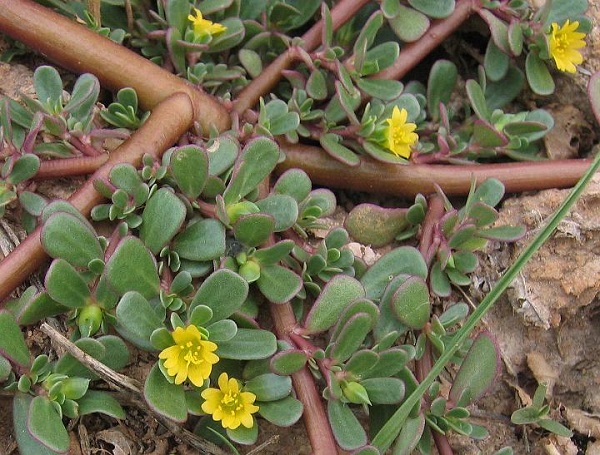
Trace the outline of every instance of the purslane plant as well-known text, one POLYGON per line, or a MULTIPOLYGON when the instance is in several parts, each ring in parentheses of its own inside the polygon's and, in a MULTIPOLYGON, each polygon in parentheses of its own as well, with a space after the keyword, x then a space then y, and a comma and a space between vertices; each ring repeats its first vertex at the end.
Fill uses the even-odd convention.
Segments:
MULTIPOLYGON (((382 162, 467 162, 501 155, 528 160, 537 154, 536 142, 552 127, 552 119, 543 111, 509 114, 499 110, 520 91, 519 70, 510 64, 527 47, 526 75, 532 88, 540 94, 550 86, 543 66, 552 58, 561 70, 580 63, 582 1, 568 11, 551 4, 534 14, 526 4, 490 2, 476 7, 493 34, 479 78, 467 81, 468 104, 454 111, 448 105, 457 79, 441 82, 443 72, 457 73, 452 62, 440 62, 431 71, 427 87, 370 78, 392 65, 399 48, 398 40, 379 42, 378 34, 388 26, 402 44, 418 41, 433 18, 451 17, 456 3, 445 0, 432 10, 428 2, 387 2, 335 33, 340 17, 322 5, 322 48, 305 50, 289 36, 319 11, 320 2, 270 3, 259 23, 260 10, 229 1, 216 5, 175 0, 159 3, 135 34, 142 53, 230 101, 261 77, 263 65, 281 51, 299 64, 284 73, 286 80, 234 120, 231 132, 216 134, 227 121, 205 117, 181 140, 184 145, 170 150, 160 160, 149 155, 131 165, 119 165, 94 177, 94 190, 111 201, 92 209, 93 219, 118 222, 109 238, 100 237, 77 209, 65 203, 38 201, 34 215, 42 220, 41 243, 54 260, 46 276, 44 293, 32 290, 9 306, 13 315, 2 314, 7 333, 18 331, 17 323, 32 323, 45 316, 68 313, 74 324, 73 337, 85 341, 108 331, 156 355, 156 362, 144 384, 144 398, 154 412, 181 423, 189 413, 203 415, 194 429, 200 435, 219 433, 246 445, 256 440, 259 422, 255 415, 283 426, 294 423, 304 410, 315 453, 331 453, 331 440, 315 438, 316 409, 305 409, 309 369, 323 381, 328 416, 337 445, 357 453, 379 453, 395 440, 397 454, 417 448, 427 454, 432 438, 440 451, 447 430, 482 438, 484 430, 469 423, 467 406, 487 389, 494 376, 497 355, 492 336, 483 333, 470 343, 457 343, 453 330, 466 315, 465 305, 454 305, 442 314, 433 314, 429 294, 447 295, 452 285, 466 285, 476 264, 471 252, 491 238, 515 238, 519 229, 489 226, 497 219, 493 207, 504 194, 499 181, 483 182, 460 211, 418 196, 410 210, 383 215, 386 241, 401 240, 421 232, 421 249, 399 246, 368 269, 346 249, 349 238, 344 228, 331 231, 316 248, 305 240, 337 206, 329 190, 312 190, 312 181, 301 169, 287 171, 272 186, 266 181, 282 156, 272 137, 297 143, 303 138, 318 141, 329 154, 346 165, 364 166, 364 153, 382 162), (377 421, 385 409, 403 413, 437 356, 447 361, 450 350, 461 365, 448 397, 430 380, 422 409, 415 408, 400 433, 383 431, 401 420, 377 421), (260 309, 268 301, 274 321, 302 321, 275 328, 281 339, 261 328, 260 309), (354 414, 369 406, 373 433, 373 446, 354 414), (407 36, 406 18, 421 25, 407 36), (512 91, 500 98, 496 87, 509 84, 512 91), (292 374, 300 401, 291 396, 292 374), (485 359, 486 369, 477 368, 473 359, 485 359), (417 370, 407 368, 414 359, 417 370)), ((49 376, 44 387, 54 392, 48 400, 41 389, 27 387, 47 378, 44 361, 28 363, 22 344, 2 341, 6 382, 21 385, 15 404, 16 424, 26 429, 21 451, 65 450, 60 415, 77 416, 76 403, 88 394, 87 381, 59 373, 49 376)), ((31 147, 42 126, 65 143, 89 142, 89 120, 51 116, 93 106, 94 102, 62 108, 62 86, 49 68, 39 71, 38 98, 49 104, 35 122, 24 121, 31 147)), ((136 92, 125 90, 101 117, 115 126, 138 128, 136 92)), ((11 143, 14 118, 6 110, 2 131, 11 143)), ((73 94, 89 86, 93 96, 98 81, 86 74, 73 94)), ((21 181, 14 177, 12 185, 31 178, 37 170, 36 163, 21 181)), ((354 223, 353 236, 360 238, 362 225, 354 223)), ((148 106, 152 97, 146 90, 140 98, 148 106)), ((108 71, 102 76, 118 84, 108 71)), ((78 8, 62 8, 71 15, 78 8)))

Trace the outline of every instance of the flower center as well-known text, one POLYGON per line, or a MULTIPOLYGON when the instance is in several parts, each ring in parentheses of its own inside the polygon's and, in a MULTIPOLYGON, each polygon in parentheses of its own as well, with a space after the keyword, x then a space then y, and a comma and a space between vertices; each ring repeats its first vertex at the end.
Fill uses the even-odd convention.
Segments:
POLYGON ((235 393, 227 392, 229 393, 224 394, 221 400, 221 404, 220 408, 225 412, 227 412, 233 415, 238 411, 243 410, 243 405, 239 401, 239 394, 235 393))
POLYGON ((556 36, 555 39, 556 46, 554 50, 555 53, 560 54, 564 54, 564 52, 568 49, 569 45, 569 41, 566 36, 556 36))
POLYGON ((405 132, 403 131, 399 128, 394 128, 392 134, 392 138, 395 146, 404 145, 408 143, 409 142, 407 139, 405 132))
POLYGON ((195 365, 200 363, 204 360, 201 355, 202 350, 202 346, 198 344, 195 345, 193 342, 189 341, 183 346, 179 346, 183 350, 187 350, 184 355, 184 360, 189 364, 191 363, 195 365))

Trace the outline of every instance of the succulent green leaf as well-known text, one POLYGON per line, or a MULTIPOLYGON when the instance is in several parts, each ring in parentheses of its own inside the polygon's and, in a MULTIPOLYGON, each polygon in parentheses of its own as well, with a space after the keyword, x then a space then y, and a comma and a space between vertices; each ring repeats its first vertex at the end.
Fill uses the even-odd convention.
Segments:
POLYGON ((190 13, 190 3, 186 0, 175 0, 168 2, 165 9, 165 13, 168 24, 173 27, 179 31, 180 35, 184 34, 188 24, 188 16, 190 13))
POLYGON ((279 232, 290 228, 296 223, 298 216, 298 205, 295 199, 291 196, 283 194, 273 194, 256 202, 257 207, 261 210, 261 212, 272 216, 275 221, 274 232, 279 232))
POLYGON ((441 297, 446 297, 450 296, 451 292, 451 285, 446 273, 442 270, 440 262, 436 261, 433 265, 431 270, 430 279, 430 284, 433 292, 437 295, 441 297))
POLYGON ((233 227, 233 230, 236 240, 245 245, 251 247, 256 247, 266 242, 270 235, 274 232, 275 226, 275 218, 269 214, 259 213, 250 214, 241 216, 239 218, 233 227))
POLYGON ((508 34, 508 40, 511 52, 514 56, 518 56, 522 53, 524 42, 523 30, 520 21, 515 19, 511 21, 509 25, 508 34))
POLYGON ((345 450, 352 450, 365 445, 367 442, 367 436, 362 426, 350 408, 339 400, 328 400, 327 407, 328 418, 336 441, 341 448, 345 450))
POLYGON ((424 35, 429 28, 430 24, 429 18, 421 12, 415 9, 399 4, 396 0, 397 6, 395 4, 394 8, 396 13, 394 17, 390 17, 388 20, 391 27, 400 40, 408 43, 416 41, 424 35))
POLYGON ((126 415, 125 412, 117 400, 111 395, 102 391, 92 390, 88 390, 82 398, 78 400, 79 410, 79 414, 81 416, 94 413, 102 413, 117 419, 125 419, 126 415))
POLYGON ((219 53, 232 48, 241 42, 245 35, 245 28, 243 22, 237 18, 229 17, 220 22, 220 23, 227 28, 224 32, 219 34, 214 37, 210 44, 209 53, 219 53))
POLYGON ((308 360, 306 355, 303 351, 295 349, 288 349, 274 355, 270 362, 270 368, 275 374, 284 375, 290 375, 303 368, 307 361, 308 360))
POLYGON ((325 286, 306 317, 304 324, 305 330, 309 333, 316 333, 324 331, 331 327, 335 324, 346 307, 354 300, 365 297, 365 289, 361 283, 354 278, 344 275, 335 275, 325 286))
POLYGON ((478 230, 476 235, 483 238, 493 240, 510 241, 514 241, 524 236, 526 231, 524 226, 499 226, 491 228, 478 230))
POLYGON ((306 173, 300 169, 290 169, 282 174, 278 179, 274 186, 273 190, 275 194, 289 195, 299 203, 307 198, 312 188, 312 182, 306 173))
POLYGON ((226 431, 227 437, 233 441, 243 445, 251 445, 255 443, 257 439, 258 435, 258 424, 253 424, 251 428, 247 428, 242 425, 235 429, 236 430, 228 429, 226 431))
POLYGON ((28 394, 17 392, 13 399, 13 420, 14 432, 19 448, 19 452, 23 455, 55 455, 60 452, 52 450, 35 439, 28 430, 27 422, 33 397, 28 394))
POLYGON ((160 283, 157 271, 155 258, 139 239, 129 236, 122 239, 107 263, 105 269, 105 274, 111 286, 120 294, 124 294, 129 291, 136 291, 146 298, 152 298, 158 294, 160 283))
POLYGON ((40 160, 38 156, 33 154, 24 154, 14 161, 12 170, 7 180, 11 183, 15 185, 33 177, 38 172, 40 165, 40 160))
POLYGON ((62 107, 62 93, 63 89, 61 77, 56 69, 51 66, 39 66, 34 73, 33 79, 34 85, 38 99, 43 105, 50 108, 50 112, 54 112, 56 107, 62 107))
MULTIPOLYGON (((387 41, 376 46, 366 52, 364 63, 362 67, 361 75, 366 76, 379 72, 391 66, 397 60, 399 53, 399 44, 394 41, 387 41)), ((384 81, 387 83, 379 84, 383 87, 391 88, 392 90, 397 92, 397 96, 388 98, 388 99, 392 99, 400 95, 403 86, 395 81, 384 81)), ((384 99, 381 95, 390 96, 389 90, 387 95, 382 91, 379 96, 374 95, 379 98, 384 99)), ((383 80, 378 81, 383 83, 383 80)))
POLYGON ((588 0, 573 0, 569 2, 554 1, 550 3, 551 8, 547 17, 544 23, 545 26, 549 26, 552 22, 556 22, 561 25, 565 20, 581 15, 585 14, 588 8, 588 0))
POLYGON ((287 427, 292 425, 297 422, 302 415, 304 409, 302 403, 294 397, 288 396, 284 398, 276 401, 260 402, 255 403, 260 407, 258 413, 266 420, 280 427, 287 427))
POLYGON ((234 174, 230 182, 223 195, 224 200, 227 205, 237 202, 256 188, 260 182, 264 180, 273 170, 279 158, 279 150, 277 145, 272 140, 265 138, 260 138, 251 141, 244 149, 239 161, 234 170, 234 174))
POLYGON ((246 382, 244 389, 255 394, 258 401, 264 402, 280 400, 289 395, 292 389, 292 384, 291 377, 287 376, 282 376, 271 373, 267 373, 255 377, 246 382))
POLYGON ((32 436, 41 443, 53 451, 60 453, 67 453, 70 441, 68 433, 62 422, 62 418, 57 412, 51 401, 47 397, 37 396, 32 399, 30 406, 27 424, 27 428, 32 436))
POLYGON ((91 114, 100 93, 100 84, 96 76, 87 73, 80 76, 75 83, 68 103, 65 105, 64 110, 69 113, 80 122, 89 122, 91 114))
POLYGON ((29 350, 25 342, 24 337, 12 314, 4 310, 0 311, 0 355, 23 367, 27 368, 31 365, 31 360, 29 350))
POLYGON ((129 341, 144 349, 153 350, 154 348, 150 341, 150 337, 155 330, 163 326, 163 319, 159 317, 153 308, 145 298, 139 292, 131 291, 124 294, 116 308, 116 314, 117 322, 115 326, 120 335, 129 341))
POLYGON ((502 20, 493 14, 490 10, 483 9, 478 12, 482 18, 488 25, 494 42, 499 49, 506 54, 510 54, 510 49, 508 33, 508 25, 502 20))
POLYGON ((425 417, 423 413, 419 413, 416 417, 411 417, 407 418, 397 439, 393 451, 393 455, 410 455, 417 446, 425 428, 425 417))
POLYGON ((1 355, 0 356, 0 383, 3 383, 9 376, 12 370, 11 362, 1 355))
POLYGON ((211 218, 196 221, 189 225, 180 233, 175 237, 172 246, 172 251, 176 252, 181 258, 197 261, 207 261, 219 258, 224 255, 226 247, 225 234, 225 228, 222 223, 211 218))
POLYGON ((422 256, 416 248, 406 246, 397 248, 387 253, 378 260, 363 276, 360 281, 363 285, 366 292, 367 298, 378 301, 381 297, 385 288, 394 277, 400 274, 407 274, 416 276, 425 279, 427 276, 427 266, 422 256))
POLYGON ((173 192, 166 188, 161 188, 154 193, 148 200, 142 214, 142 224, 140 230, 140 238, 153 254, 158 254, 163 247, 169 243, 181 227, 185 219, 186 213, 186 208, 184 204, 173 192))
POLYGON ((536 422, 538 425, 546 430, 551 432, 559 436, 567 438, 571 438, 573 436, 573 432, 569 429, 558 422, 550 419, 541 419, 536 422))
POLYGON ((271 246, 257 250, 254 254, 253 258, 260 264, 263 266, 268 265, 273 265, 282 260, 290 254, 295 245, 293 241, 289 240, 283 240, 271 246))
POLYGON ((467 95, 473 109, 477 115, 481 120, 488 121, 491 115, 489 108, 487 105, 485 97, 483 90, 479 84, 474 80, 471 79, 466 82, 467 95))
POLYGON ((353 301, 346 307, 340 316, 331 334, 330 339, 337 342, 337 338, 348 321, 355 315, 360 313, 368 315, 371 321, 370 328, 373 328, 379 317, 379 310, 378 306, 368 299, 361 298, 353 301))
POLYGON ((509 66, 507 73, 504 78, 496 82, 490 82, 486 84, 485 96, 489 109, 493 110, 502 108, 516 98, 523 88, 525 83, 525 76, 521 70, 513 66, 509 66))
POLYGON ((55 259, 48 270, 45 279, 45 286, 50 297, 64 306, 71 308, 80 308, 84 306, 91 296, 90 291, 86 282, 77 270, 66 261, 62 259, 55 259))
POLYGON ((439 19, 444 18, 448 16, 454 11, 455 5, 455 0, 409 0, 409 4, 414 8, 420 11, 428 16, 432 18, 439 19))
POLYGON ((353 375, 362 376, 365 372, 369 370, 378 362, 379 358, 378 354, 371 350, 363 349, 355 352, 345 364, 345 370, 353 374, 353 375))
POLYGON ((489 389, 498 373, 500 364, 500 360, 496 344, 489 333, 483 332, 474 340, 456 375, 452 386, 449 395, 456 405, 462 407, 467 406, 484 394, 489 389))
POLYGON ((208 176, 208 169, 209 163, 207 153, 199 147, 191 145, 179 148, 171 155, 170 168, 174 178, 178 186, 185 195, 192 200, 197 199, 202 192, 208 176))
POLYGON ((241 49, 238 53, 238 57, 241 63, 252 78, 255 78, 261 74, 263 67, 261 58, 259 54, 253 50, 249 49, 241 49))
POLYGON ((373 367, 362 374, 364 380, 371 378, 388 377, 395 375, 405 367, 405 365, 413 359, 415 354, 414 349, 411 351, 402 347, 394 347, 389 349, 379 352, 379 357, 377 362, 373 367))
POLYGON ((397 98, 401 94, 404 87, 401 82, 393 80, 375 79, 367 79, 361 78, 356 82, 359 89, 369 96, 372 97, 381 99, 385 101, 389 101, 397 98))
POLYGON ((327 85, 325 77, 322 71, 317 69, 312 71, 307 81, 306 86, 306 91, 310 97, 319 100, 323 100, 327 98, 328 93, 327 89, 327 85))
POLYGON ((19 201, 24 210, 33 215, 37 217, 41 215, 44 208, 47 204, 47 200, 42 196, 36 193, 28 191, 22 191, 19 195, 19 201))
POLYGON ((505 53, 495 44, 493 40, 489 40, 484 57, 484 68, 488 77, 491 81, 498 81, 505 77, 509 67, 510 61, 510 57, 505 53))
POLYGON ((424 279, 417 276, 411 276, 399 286, 392 298, 392 308, 395 314, 402 323, 413 329, 421 329, 429 321, 430 313, 429 289, 424 279))
POLYGON ((209 333, 209 339, 214 342, 219 343, 231 340, 236 334, 238 329, 236 323, 229 319, 222 319, 224 320, 217 321, 207 326, 206 328, 209 333))
POLYGON ((440 120, 440 103, 447 105, 456 85, 458 74, 457 68, 455 64, 448 60, 440 59, 435 62, 430 70, 427 87, 427 101, 428 109, 434 121, 440 120))
POLYGON ((270 301, 274 303, 284 303, 289 301, 299 292, 302 287, 302 279, 295 272, 280 265, 275 264, 271 265, 261 266, 260 276, 256 282, 262 294, 270 301))
POLYGON ((200 304, 196 305, 190 313, 188 318, 188 322, 199 327, 204 327, 213 317, 213 310, 205 305, 200 304))
POLYGON ((546 64, 535 52, 528 52, 526 59, 526 63, 525 67, 527 80, 533 92, 539 95, 549 95, 553 93, 555 88, 555 84, 546 64))
POLYGON ((210 275, 202 284, 195 295, 189 307, 189 315, 197 305, 204 305, 210 308, 213 312, 212 323, 227 318, 236 311, 240 309, 248 294, 248 285, 246 281, 236 273, 226 269, 219 269, 210 275))
POLYGON ((58 211, 49 216, 42 228, 41 237, 42 246, 49 255, 54 258, 61 258, 65 260, 75 267, 86 267, 93 259, 103 259, 103 251, 95 232, 89 223, 69 213, 58 211))
POLYGON ((182 386, 170 383, 164 376, 159 367, 157 362, 152 368, 146 379, 144 386, 144 397, 149 406, 156 412, 176 422, 184 422, 187 418, 187 409, 184 390, 182 386))
POLYGON ((327 153, 337 160, 349 166, 357 166, 361 163, 359 157, 351 150, 340 143, 341 139, 341 136, 331 133, 326 133, 320 137, 320 144, 327 153))
POLYGON ((341 329, 334 341, 333 347, 330 353, 330 357, 340 363, 345 361, 352 356, 352 354, 358 350, 363 343, 367 335, 373 327, 373 321, 371 315, 364 313, 357 313, 348 319, 348 320, 341 329))
POLYGON ((232 339, 228 341, 219 343, 216 353, 219 357, 228 359, 241 360, 250 360, 263 359, 268 357, 275 353, 277 349, 277 341, 274 334, 266 330, 248 329, 240 328, 232 339))
POLYGON ((359 383, 366 389, 370 400, 373 404, 395 404, 401 402, 405 394, 405 389, 404 382, 398 378, 388 377, 382 377, 378 378, 371 378, 363 380, 359 383))
POLYGON ((213 176, 217 176, 222 174, 229 169, 234 164, 237 157, 238 157, 240 146, 236 139, 228 135, 216 137, 212 144, 207 150, 209 159, 209 175, 213 176))

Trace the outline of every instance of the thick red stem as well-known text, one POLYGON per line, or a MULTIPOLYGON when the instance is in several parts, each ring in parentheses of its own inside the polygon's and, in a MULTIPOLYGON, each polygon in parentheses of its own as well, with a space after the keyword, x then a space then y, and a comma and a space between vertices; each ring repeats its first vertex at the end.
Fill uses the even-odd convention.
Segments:
POLYGON ((517 162, 497 164, 449 165, 430 165, 420 164, 398 165, 381 163, 368 157, 361 157, 361 165, 351 168, 333 159, 319 147, 282 143, 282 148, 286 155, 286 160, 277 167, 277 172, 281 173, 292 168, 299 168, 305 171, 314 183, 331 187, 376 193, 412 197, 419 193, 429 194, 435 191, 434 184, 438 184, 447 195, 464 195, 468 193, 473 178, 478 182, 493 177, 503 182, 507 192, 518 192, 551 188, 563 188, 573 186, 588 168, 591 161, 587 159, 579 159, 533 162, 517 162))

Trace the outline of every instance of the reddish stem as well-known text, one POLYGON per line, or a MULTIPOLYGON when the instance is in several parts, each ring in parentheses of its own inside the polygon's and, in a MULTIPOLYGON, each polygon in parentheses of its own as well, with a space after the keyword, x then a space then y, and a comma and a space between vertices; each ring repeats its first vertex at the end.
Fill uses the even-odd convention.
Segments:
POLYGON ((24 43, 65 68, 77 73, 91 73, 97 76, 103 86, 113 89, 131 87, 136 90, 141 106, 146 109, 151 109, 172 94, 178 92, 184 92, 192 99, 195 118, 206 132, 213 126, 220 131, 229 128, 230 120, 227 110, 213 97, 197 89, 190 83, 160 68, 147 59, 67 18, 29 0, 0 0, 0 31, 24 43))
POLYGON ((413 197, 418 193, 429 194, 435 191, 434 184, 438 184, 447 195, 463 195, 468 194, 472 178, 479 182, 489 178, 496 178, 503 182, 507 192, 516 192, 573 186, 588 168, 591 161, 586 159, 559 160, 535 162, 515 162, 498 164, 448 165, 430 165, 420 164, 398 165, 382 163, 365 156, 361 156, 361 165, 351 168, 333 159, 318 147, 285 143, 280 143, 286 155, 285 161, 277 166, 277 172, 282 173, 289 169, 300 168, 308 174, 313 183, 330 187, 350 189, 358 191, 413 197))
POLYGON ((403 77, 412 69, 427 55, 438 46, 454 32, 464 21, 481 8, 480 0, 458 0, 452 14, 446 18, 432 23, 425 35, 418 40, 403 47, 397 60, 389 67, 373 76, 374 79, 388 79, 397 80, 403 77))
MULTIPOLYGON (((92 208, 104 199, 93 187, 94 180, 98 178, 108 178, 109 173, 113 166, 119 163, 130 163, 135 166, 141 164, 142 156, 147 153, 157 158, 181 136, 191 125, 193 121, 193 107, 190 99, 185 93, 176 93, 157 106, 142 127, 112 153, 107 162, 94 173, 79 190, 69 198, 69 202, 85 216, 89 216, 92 208)), ((41 245, 41 228, 38 227, 12 252, 0 262, 0 296, 0 300, 6 299, 10 293, 41 266, 46 258, 46 254, 41 245)))
POLYGON ((94 172, 100 167, 107 162, 109 158, 109 154, 101 154, 103 155, 58 159, 54 160, 42 161, 39 169, 34 178, 38 180, 81 175, 90 174, 94 172))

